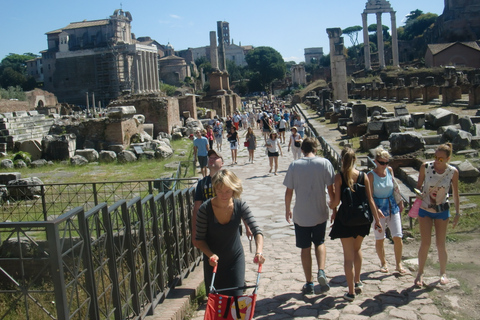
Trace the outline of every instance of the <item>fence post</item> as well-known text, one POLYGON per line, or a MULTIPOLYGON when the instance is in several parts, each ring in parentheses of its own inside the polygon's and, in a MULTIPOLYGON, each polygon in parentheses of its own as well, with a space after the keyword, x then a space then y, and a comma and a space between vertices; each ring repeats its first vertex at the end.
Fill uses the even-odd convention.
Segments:
POLYGON ((82 257, 84 265, 86 266, 86 289, 89 294, 91 298, 91 301, 89 309, 89 315, 91 319, 98 319, 98 296, 95 283, 95 279, 93 263, 92 258, 91 243, 90 230, 89 230, 84 210, 81 210, 78 214, 78 219, 80 235, 84 242, 84 248, 82 257))
POLYGON ((48 222, 47 220, 46 225, 47 239, 50 250, 50 256, 52 279, 54 286, 55 305, 56 307, 58 320, 69 320, 69 306, 65 283, 65 277, 63 269, 62 252, 62 247, 60 243, 58 225, 54 222, 48 222))

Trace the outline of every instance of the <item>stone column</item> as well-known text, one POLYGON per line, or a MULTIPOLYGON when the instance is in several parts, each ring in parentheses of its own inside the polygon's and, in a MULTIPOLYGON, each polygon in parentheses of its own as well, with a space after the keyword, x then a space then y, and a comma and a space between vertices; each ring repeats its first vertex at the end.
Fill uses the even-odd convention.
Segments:
POLYGON ((399 67, 399 63, 398 42, 397 36, 396 19, 396 14, 395 10, 390 12, 391 16, 391 23, 392 43, 392 50, 393 66, 395 67, 399 67))
POLYGON ((333 89, 333 95, 335 100, 339 100, 345 103, 348 101, 347 78, 345 57, 343 51, 344 47, 343 42, 343 37, 340 37, 342 33, 341 28, 328 28, 327 33, 330 40, 330 51, 331 69, 333 89))
POLYGON ((152 73, 150 57, 150 53, 149 52, 145 52, 145 59, 146 77, 146 86, 147 92, 151 92, 151 87, 152 73))
POLYGON ((141 73, 140 56, 140 52, 136 52, 135 57, 134 55, 135 73, 134 82, 135 80, 134 86, 134 90, 136 93, 140 93, 141 89, 140 85, 141 77, 141 73))
POLYGON ((218 20, 217 24, 218 42, 218 63, 220 71, 226 71, 225 51, 224 41, 223 37, 222 22, 218 20))
POLYGON ((214 70, 217 70, 218 68, 218 58, 216 40, 216 35, 215 31, 210 31, 210 59, 211 65, 214 70))
POLYGON ((363 34, 364 42, 364 49, 365 69, 367 70, 371 70, 370 50, 369 39, 368 31, 367 18, 367 13, 362 13, 363 34))
POLYGON ((154 73, 155 77, 154 78, 154 91, 157 92, 159 91, 159 73, 158 64, 157 53, 154 53, 153 55, 153 59, 154 73))
POLYGON ((379 61, 380 69, 384 69, 385 67, 385 61, 384 48, 383 35, 382 20, 381 15, 382 15, 381 11, 376 13, 377 27, 377 37, 378 57, 379 61))

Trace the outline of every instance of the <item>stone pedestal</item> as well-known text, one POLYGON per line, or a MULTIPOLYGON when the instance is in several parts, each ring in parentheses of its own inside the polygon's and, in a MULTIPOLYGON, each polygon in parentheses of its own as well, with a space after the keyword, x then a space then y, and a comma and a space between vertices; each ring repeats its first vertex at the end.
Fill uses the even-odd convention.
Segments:
POLYGON ((475 85, 471 87, 469 91, 469 105, 468 103, 469 108, 474 108, 479 106, 480 104, 480 85, 475 85))
POLYGON ((399 102, 403 101, 404 100, 409 98, 408 95, 408 89, 404 87, 400 87, 396 89, 396 101, 399 102))
POLYGON ((442 103, 443 105, 447 105, 457 100, 462 98, 462 94, 461 87, 457 86, 452 86, 454 87, 443 87, 442 90, 442 103))
POLYGON ((422 99, 422 97, 423 91, 421 87, 409 87, 408 90, 408 99, 411 104, 417 100, 422 99))
POLYGON ((223 73, 221 72, 216 71, 211 73, 209 78, 210 80, 210 93, 215 94, 225 94, 226 92, 223 87, 223 77, 222 79, 223 73))
POLYGON ((423 87, 423 104, 427 104, 431 101, 439 98, 439 87, 437 86, 427 86, 423 87))

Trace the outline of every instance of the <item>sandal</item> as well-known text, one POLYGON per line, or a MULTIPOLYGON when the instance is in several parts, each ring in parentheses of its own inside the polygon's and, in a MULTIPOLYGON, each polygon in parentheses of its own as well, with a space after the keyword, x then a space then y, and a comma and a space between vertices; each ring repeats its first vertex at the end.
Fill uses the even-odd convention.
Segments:
POLYGON ((441 285, 445 285, 449 283, 449 279, 447 278, 446 274, 443 274, 440 279, 440 283, 441 285))
POLYGON ((383 265, 380 269, 380 272, 384 273, 388 273, 389 271, 387 265, 383 265))
POLYGON ((423 281, 423 274, 417 274, 417 276, 414 282, 414 286, 417 288, 421 288, 421 287, 426 284, 423 281))
POLYGON ((405 275, 406 273, 407 275, 407 271, 402 267, 398 268, 396 268, 396 270, 399 274, 401 276, 405 275))

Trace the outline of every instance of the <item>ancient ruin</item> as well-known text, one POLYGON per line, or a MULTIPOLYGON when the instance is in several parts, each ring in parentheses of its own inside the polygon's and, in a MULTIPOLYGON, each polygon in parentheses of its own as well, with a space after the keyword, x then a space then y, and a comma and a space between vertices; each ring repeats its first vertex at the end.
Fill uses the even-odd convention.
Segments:
POLYGON ((376 14, 377 34, 378 57, 380 69, 384 69, 386 65, 385 59, 384 46, 382 22, 382 13, 390 13, 391 21, 392 47, 393 67, 399 67, 398 43, 396 25, 396 13, 390 5, 389 1, 383 0, 369 0, 362 15, 363 32, 364 42, 365 69, 370 70, 371 68, 371 61, 367 19, 368 14, 376 14))

